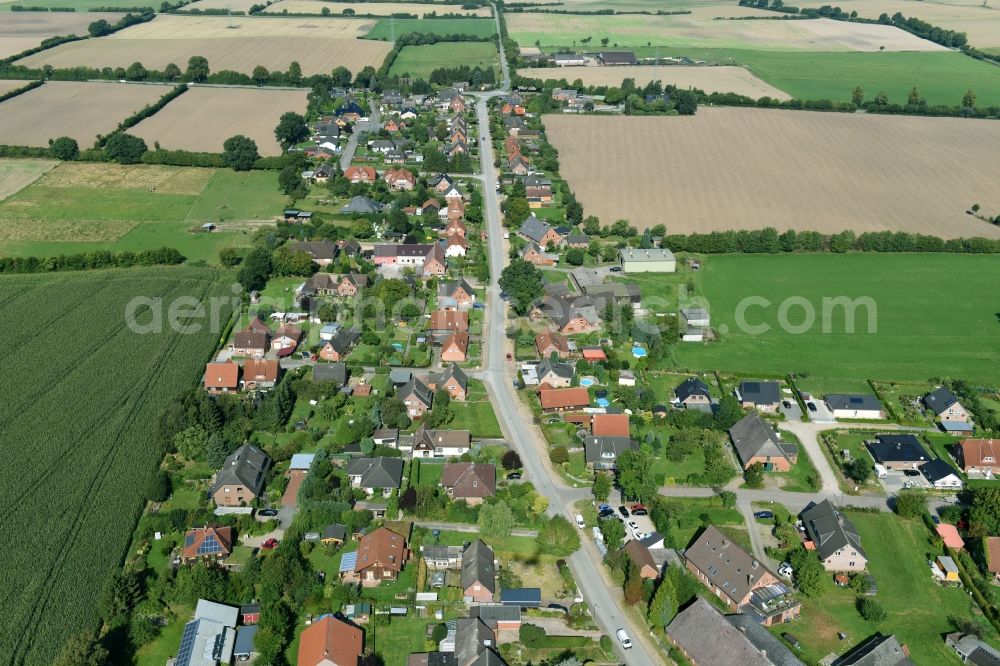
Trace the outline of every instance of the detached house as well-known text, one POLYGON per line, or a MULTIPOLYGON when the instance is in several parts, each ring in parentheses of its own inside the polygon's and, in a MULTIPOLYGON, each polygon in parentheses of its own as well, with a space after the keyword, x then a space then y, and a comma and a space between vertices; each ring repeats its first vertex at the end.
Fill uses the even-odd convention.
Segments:
POLYGON ((547 317, 557 328, 560 333, 567 335, 594 332, 600 327, 600 320, 595 302, 587 297, 546 297, 536 306, 535 310, 539 315, 547 317))
POLYGON ((446 310, 450 309, 469 310, 474 304, 476 299, 475 292, 463 277, 457 280, 443 281, 438 285, 438 304, 440 308, 446 310))
POLYGON ((467 359, 467 355, 470 339, 468 333, 462 332, 455 332, 449 336, 442 342, 441 353, 441 362, 464 363, 467 359))
POLYGON ((409 557, 409 553, 404 537, 384 527, 380 527, 360 538, 354 573, 365 587, 378 586, 383 580, 394 581, 402 571, 409 557))
POLYGON ((558 262, 558 255, 546 252, 537 244, 533 242, 529 242, 521 251, 520 255, 523 260, 536 266, 555 266, 558 262))
POLYGON ((958 443, 959 457, 963 471, 970 476, 992 478, 1000 472, 1000 439, 965 439, 958 443))
POLYGON ((575 373, 575 367, 570 364, 557 361, 554 362, 548 358, 545 358, 535 366, 539 386, 543 388, 566 388, 571 386, 575 373))
POLYGON ((457 364, 453 363, 439 375, 430 375, 428 385, 432 390, 437 391, 442 390, 447 391, 451 399, 455 401, 465 401, 468 390, 468 376, 457 364))
POLYGON ((324 615, 303 630, 300 638, 296 666, 358 666, 364 652, 364 632, 356 626, 330 615, 324 615))
POLYGON ((729 431, 733 444, 744 470, 757 463, 761 463, 766 471, 788 472, 797 460, 797 445, 782 441, 772 426, 756 413, 751 413, 735 424, 729 431))
POLYGON ((777 412, 781 402, 780 397, 780 388, 778 382, 750 380, 741 382, 736 392, 736 396, 744 409, 754 409, 767 412, 777 412))
POLYGON ((296 325, 290 324, 284 324, 275 331, 271 344, 271 349, 277 352, 279 356, 283 356, 294 351, 302 337, 302 329, 296 325))
POLYGON ((571 351, 567 339, 562 335, 558 333, 547 332, 535 335, 535 348, 540 358, 550 358, 554 352, 561 359, 569 358, 571 351))
POLYGON ((331 338, 323 344, 319 353, 319 357, 327 361, 336 362, 343 361, 347 356, 358 340, 361 334, 359 330, 352 328, 350 329, 341 329, 331 338))
POLYGON ((390 189, 398 191, 408 191, 413 189, 416 184, 416 179, 412 172, 404 168, 397 169, 387 169, 383 174, 383 180, 389 184, 390 189))
POLYGON ((415 377, 411 377, 409 381, 397 391, 396 396, 406 406, 407 412, 410 418, 417 418, 421 417, 432 408, 433 393, 425 383, 415 377))
POLYGON ((682 406, 687 409, 695 409, 711 413, 712 409, 711 395, 708 386, 702 381, 695 377, 690 377, 675 388, 675 401, 677 405, 682 406))
POLYGON ((595 414, 592 419, 592 423, 591 428, 592 434, 598 437, 608 436, 617 437, 628 437, 630 432, 629 416, 626 414, 595 414))
POLYGON ((957 396, 948 389, 942 386, 923 397, 923 403, 931 410, 939 420, 941 426, 945 431, 958 434, 971 434, 972 428, 970 414, 959 401, 957 396))
POLYGON ((451 499, 464 500, 471 505, 481 504, 485 498, 494 496, 496 485, 496 472, 494 464, 461 462, 444 464, 442 475, 441 484, 451 499))
POLYGON ((338 296, 347 298, 355 296, 368 286, 369 280, 367 275, 356 273, 350 273, 341 277, 336 290, 338 296))
POLYGON ((354 460, 348 465, 347 474, 353 487, 363 489, 369 496, 379 493, 385 496, 389 496, 392 490, 400 487, 403 475, 403 462, 401 458, 377 457, 373 458, 359 458, 354 460))
POLYGON ((594 470, 600 470, 611 471, 617 468, 617 458, 627 450, 636 450, 639 445, 628 436, 595 436, 591 435, 584 438, 586 464, 594 470))
POLYGON ((800 516, 807 533, 816 551, 826 570, 838 572, 853 572, 862 571, 866 568, 867 557, 861 545, 860 536, 853 524, 827 499, 803 511, 800 516))
POLYGON ((200 561, 217 561, 225 559, 231 554, 233 545, 233 528, 226 526, 203 526, 205 527, 191 529, 185 533, 184 542, 181 552, 181 559, 184 563, 188 564, 200 561))
POLYGON ((424 424, 413 434, 412 443, 412 457, 417 458, 442 458, 459 457, 471 450, 471 432, 466 430, 446 430, 428 429, 424 424))
POLYGON ((269 347, 270 333, 266 325, 255 317, 249 324, 247 328, 236 332, 232 341, 229 345, 229 350, 236 356, 242 356, 258 358, 263 357, 269 347))
POLYGON ((330 265, 335 259, 339 251, 337 245, 332 241, 324 239, 317 241, 296 241, 288 243, 288 248, 293 251, 298 252, 307 252, 315 263, 321 267, 330 265))
POLYGON ((878 435, 875 442, 867 442, 866 446, 876 463, 881 465, 890 470, 915 470, 929 462, 930 458, 916 437, 908 433, 902 434, 888 434, 878 435))
POLYGON ((206 368, 204 376, 204 387, 209 393, 216 394, 236 391, 239 385, 239 379, 240 365, 228 360, 223 362, 211 362, 206 364, 206 368))
POLYGON ((834 418, 863 419, 877 420, 885 417, 882 406, 876 396, 869 394, 827 394, 824 399, 827 406, 834 418))
POLYGON ((375 169, 369 166, 349 166, 344 172, 344 177, 352 183, 372 183, 376 182, 378 175, 375 169))
POLYGON ((762 563, 733 542, 714 525, 709 525, 684 553, 685 564, 688 570, 704 584, 734 612, 754 614, 760 623, 766 626, 776 625, 799 616, 801 606, 790 589, 762 563))
POLYGON ((431 315, 430 321, 428 325, 428 331, 435 336, 445 336, 457 331, 462 332, 468 332, 469 328, 468 317, 467 313, 454 310, 439 310, 434 311, 431 315))
POLYGON ((587 389, 582 387, 574 387, 576 388, 553 389, 544 389, 539 392, 541 407, 544 412, 550 412, 565 411, 575 409, 580 409, 590 405, 590 398, 587 389))
POLYGON ((243 366, 243 376, 240 382, 242 390, 267 390, 273 388, 277 383, 280 372, 280 366, 278 360, 266 359, 248 359, 243 366))
POLYGON ((464 598, 475 603, 487 603, 491 602, 496 591, 496 570, 493 550, 480 539, 476 539, 462 552, 461 577, 461 585, 464 591, 464 598))
POLYGON ((216 506, 232 507, 248 505, 261 494, 266 475, 271 463, 270 458, 259 448, 250 444, 244 444, 226 458, 221 468, 217 473, 215 481, 209 493, 216 506))
POLYGON ((562 238, 553 227, 531 214, 521 225, 517 233, 527 240, 534 243, 543 248, 547 247, 550 244, 558 246, 562 242, 562 238))

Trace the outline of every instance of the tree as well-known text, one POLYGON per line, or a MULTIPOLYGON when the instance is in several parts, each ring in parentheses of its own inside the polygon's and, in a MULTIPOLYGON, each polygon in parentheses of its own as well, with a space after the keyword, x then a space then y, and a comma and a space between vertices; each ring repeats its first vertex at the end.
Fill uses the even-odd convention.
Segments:
POLYGON ((513 261, 503 269, 499 281, 500 288, 510 297, 513 308, 518 314, 524 315, 543 291, 542 273, 537 267, 523 260, 519 259, 513 261))
POLYGON ((286 79, 292 86, 297 86, 301 83, 302 77, 302 70, 298 61, 292 61, 286 74, 286 79))
POLYGON ((172 82, 181 76, 182 73, 179 67, 174 63, 169 63, 164 70, 164 75, 168 80, 172 82))
POLYGON ((651 455, 642 449, 631 449, 625 451, 617 457, 616 462, 618 473, 618 484, 624 497, 645 501, 656 495, 657 481, 653 471, 651 455))
POLYGON ((285 112, 280 118, 274 132, 276 138, 283 148, 286 148, 302 141, 309 136, 309 131, 304 117, 300 114, 293 112, 285 112))
POLYGON ((53 666, 103 666, 109 662, 109 652, 96 639, 93 631, 82 631, 71 636, 64 645, 62 650, 53 662, 53 666))
POLYGON ((107 35, 113 32, 113 27, 106 19, 100 19, 93 22, 88 25, 88 32, 91 37, 99 37, 107 35))
POLYGON ((252 249, 245 257, 237 274, 237 280, 247 292, 262 289, 271 273, 272 267, 272 253, 268 248, 259 246, 252 249))
POLYGON ((975 92, 970 89, 963 95, 961 107, 965 108, 973 108, 976 106, 977 98, 975 92))
POLYGON ((549 506, 549 500, 545 495, 536 494, 532 502, 531 508, 533 513, 536 515, 543 515, 549 506))
POLYGON ((477 523, 480 529, 480 533, 487 538, 502 539, 509 537, 515 523, 515 518, 510 508, 504 503, 495 502, 484 504, 480 509, 477 523))
POLYGON ((826 574, 823 565, 815 551, 808 551, 801 545, 789 553, 788 559, 793 568, 795 587, 804 595, 810 597, 819 596, 823 591, 823 582, 826 574))
POLYGON ((782 547, 788 547, 794 544, 798 543, 798 532, 793 523, 786 521, 775 526, 774 535, 782 547))
POLYGON ((65 161, 76 160, 79 156, 79 146, 76 140, 70 137, 65 136, 54 139, 50 145, 50 151, 55 158, 65 161))
POLYGON ((174 437, 174 445, 176 449, 181 455, 189 460, 199 460, 203 459, 208 439, 208 434, 201 425, 192 425, 177 433, 174 437))
POLYGON ((913 86, 908 96, 907 104, 917 106, 925 104, 927 102, 920 95, 918 88, 915 86, 913 86))
POLYGON ((169 498, 171 491, 171 482, 169 474, 164 470, 158 470, 156 474, 151 478, 147 495, 149 500, 155 502, 164 502, 169 498))
POLYGON ((264 67, 258 64, 253 71, 251 77, 258 86, 262 86, 266 84, 269 79, 270 75, 269 71, 264 67))
POLYGON ((864 98, 864 90, 859 85, 853 89, 852 94, 852 102, 855 106, 859 107, 863 104, 864 98))
POLYGON ((691 91, 683 91, 678 96, 676 107, 678 114, 683 115, 695 115, 696 111, 697 111, 698 101, 697 95, 691 91))
POLYGON ((744 474, 746 483, 749 488, 758 489, 763 487, 764 476, 763 473, 764 469, 762 463, 757 462, 745 469, 744 474))
POLYGON ((887 618, 887 614, 883 607, 876 600, 869 597, 861 597, 858 601, 858 609, 862 617, 867 621, 877 624, 881 623, 887 618))
POLYGON ((305 186, 302 179, 300 169, 293 165, 287 165, 279 172, 278 179, 279 189, 285 194, 291 196, 301 196, 305 194, 305 186))
POLYGON ((859 484, 864 484, 872 476, 872 467, 869 462, 861 458, 855 458, 844 464, 845 474, 859 484))
POLYGON ((565 257, 566 262, 570 265, 575 266, 582 266, 585 258, 583 249, 577 248, 573 248, 568 250, 565 257))
POLYGON ((511 449, 506 451, 501 460, 501 463, 504 469, 511 470, 520 469, 522 466, 522 462, 517 452, 511 449))
POLYGON ((916 490, 903 490, 896 496, 895 503, 895 510, 898 515, 905 518, 915 518, 921 516, 926 510, 926 496, 922 491, 916 490))
POLYGON ((969 513, 969 532, 974 536, 984 536, 1000 534, 1000 487, 988 486, 989 487, 976 488, 973 492, 971 507, 969 513))
POLYGON ((723 508, 731 508, 735 506, 736 500, 736 494, 731 491, 722 491, 719 495, 722 502, 723 508))
POLYGON ((606 474, 595 474, 594 483, 592 489, 593 494, 596 500, 600 502, 606 502, 609 496, 612 486, 611 477, 606 474))
POLYGON ((138 137, 125 133, 114 133, 107 141, 104 148, 105 156, 110 160, 116 161, 121 164, 135 164, 140 162, 143 154, 147 151, 147 146, 144 140, 138 137))
POLYGON ((242 255, 239 249, 232 247, 226 247, 219 250, 220 263, 225 267, 236 267, 242 260, 242 255))
POLYGON ((332 71, 331 76, 332 82, 334 86, 346 88, 349 87, 353 77, 351 72, 345 66, 338 66, 332 71))
POLYGON ((624 601, 630 605, 634 605, 639 602, 642 598, 643 580, 641 576, 639 567, 629 559, 629 565, 626 571, 626 578, 624 588, 624 601))
POLYGON ((141 596, 141 586, 137 574, 132 570, 114 572, 105 582, 98 599, 98 609, 102 620, 112 628, 126 624, 132 609, 141 596))
POLYGON ((251 169, 259 156, 257 144, 251 139, 243 135, 236 135, 225 140, 223 144, 223 159, 226 166, 236 171, 246 171, 251 169))
POLYGON ((738 400, 732 395, 727 393, 719 400, 718 407, 714 416, 714 425, 717 430, 724 431, 729 429, 745 416, 745 414, 738 400))
POLYGON ((668 578, 664 577, 661 581, 654 595, 649 607, 648 616, 649 621, 654 627, 662 629, 669 624, 677 613, 678 609, 678 602, 672 581, 668 578))
POLYGON ((202 56, 192 56, 188 62, 185 76, 189 81, 196 82, 204 82, 208 77, 210 72, 208 60, 202 56))
POLYGON ((542 525, 536 538, 540 551, 545 554, 564 556, 572 553, 580 547, 580 540, 578 529, 562 515, 555 515, 542 525))
POLYGON ((127 68, 125 74, 125 78, 130 81, 141 81, 147 78, 148 73, 144 66, 139 62, 135 62, 127 68))
POLYGON ((888 105, 889 101, 887 93, 884 91, 880 91, 876 96, 874 102, 876 106, 883 107, 888 105))
POLYGON ((615 551, 621 547, 625 534, 624 524, 615 517, 608 517, 610 518, 600 519, 599 526, 605 544, 610 551, 615 551))

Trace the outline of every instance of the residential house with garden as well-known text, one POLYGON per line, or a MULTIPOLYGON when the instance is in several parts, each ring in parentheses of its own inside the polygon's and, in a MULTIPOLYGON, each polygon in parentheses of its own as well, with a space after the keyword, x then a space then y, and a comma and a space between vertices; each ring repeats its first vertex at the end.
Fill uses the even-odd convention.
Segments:
POLYGON ((344 665, 355 666, 359 664, 364 652, 364 633, 359 627, 328 614, 314 621, 302 631, 299 641, 296 666, 339 666, 344 665))
POLYGON ((963 470, 969 477, 984 478, 994 478, 1000 471, 1000 439, 964 439, 958 443, 958 457, 963 470))
POLYGON ((798 447, 794 444, 783 441, 773 427, 757 413, 753 412, 744 417, 728 431, 744 471, 758 462, 768 471, 788 472, 797 461, 798 447))
POLYGON ((612 471, 617 469, 617 458, 626 451, 638 449, 638 443, 627 436, 599 436, 589 435, 584 438, 585 460, 588 467, 596 471, 612 471))
POLYGON ((353 572, 364 587, 378 586, 382 581, 394 581, 403 570, 410 554, 403 536, 385 527, 380 527, 362 536, 359 541, 355 565, 353 572))
POLYGON ((408 416, 412 419, 421 417, 432 408, 433 393, 427 385, 415 376, 411 376, 408 382, 397 390, 396 394, 396 398, 402 402, 406 408, 408 416))
POLYGON ((206 364, 206 368, 203 380, 204 389, 212 394, 218 394, 232 392, 237 390, 239 386, 239 380, 240 366, 232 361, 229 360, 221 362, 210 362, 206 364))
POLYGON ((675 404, 686 409, 693 409, 710 413, 712 412, 712 403, 711 394, 708 386, 702 381, 695 377, 689 377, 675 388, 674 392, 675 396, 675 404))
POLYGON ((475 539, 465 549, 462 554, 461 571, 461 585, 464 592, 464 597, 467 602, 487 603, 492 601, 496 590, 496 569, 493 550, 479 539, 475 539))
POLYGON ((747 380, 740 383, 735 393, 743 408, 767 412, 776 413, 781 405, 779 382, 769 381, 747 380))
POLYGON ((215 480, 209 492, 216 506, 225 507, 245 506, 261 495, 266 476, 271 464, 269 456, 256 446, 247 443, 238 448, 226 458, 220 470, 216 473, 215 480))
POLYGON ((431 429, 422 424, 412 436, 412 458, 445 458, 458 457, 471 450, 471 433, 467 430, 451 430, 431 429))
POLYGON ((188 530, 185 534, 180 554, 181 561, 186 564, 191 564, 197 562, 218 562, 227 558, 231 554, 234 543, 234 537, 233 528, 228 526, 205 526, 188 530))
POLYGON ((280 374, 280 365, 277 359, 249 359, 244 362, 240 385, 243 390, 256 390, 265 391, 271 389, 277 384, 280 374))
POLYGON ((494 496, 496 491, 496 470, 494 465, 490 463, 457 462, 444 464, 442 472, 441 484, 450 498, 456 500, 463 500, 468 504, 473 506, 481 504, 486 498, 494 496))
POLYGON ((827 499, 808 508, 801 513, 800 517, 809 539, 826 570, 836 572, 857 572, 865 570, 867 563, 867 556, 861 544, 861 538, 853 523, 827 499))
POLYGON ((391 494, 392 490, 399 488, 402 482, 403 472, 403 462, 401 458, 393 458, 381 457, 361 457, 350 462, 347 468, 347 473, 352 487, 362 489, 370 496, 378 494, 387 497, 391 494))
POLYGON ((825 404, 835 418, 844 419, 878 420, 886 418, 882 404, 874 394, 827 394, 824 398, 825 404))

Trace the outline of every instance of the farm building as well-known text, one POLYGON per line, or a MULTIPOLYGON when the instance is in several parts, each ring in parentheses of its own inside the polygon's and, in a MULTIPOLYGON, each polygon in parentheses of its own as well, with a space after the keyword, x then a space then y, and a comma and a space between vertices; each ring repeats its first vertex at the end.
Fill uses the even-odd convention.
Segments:
POLYGON ((676 272, 676 259, 673 253, 668 249, 640 249, 624 248, 619 251, 619 262, 622 269, 625 273, 642 273, 646 272, 671 273, 676 272))

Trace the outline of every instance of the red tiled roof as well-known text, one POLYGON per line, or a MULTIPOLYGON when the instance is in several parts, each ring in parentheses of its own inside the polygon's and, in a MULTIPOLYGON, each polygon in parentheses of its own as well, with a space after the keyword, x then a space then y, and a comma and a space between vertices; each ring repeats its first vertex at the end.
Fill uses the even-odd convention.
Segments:
POLYGON ((359 572, 377 563, 384 568, 399 572, 404 568, 407 553, 406 550, 404 537, 384 527, 380 527, 374 531, 363 536, 359 542, 357 559, 355 571, 359 572))
POLYGON ((234 388, 238 385, 239 367, 237 364, 230 361, 217 363, 213 362, 206 365, 206 369, 204 377, 204 385, 206 389, 219 388, 234 388))
POLYGON ((573 388, 555 389, 541 390, 540 395, 541 405, 543 409, 563 408, 572 407, 580 407, 588 405, 590 401, 589 395, 586 388, 579 387, 573 388))
POLYGON ((195 528, 186 532, 182 554, 183 559, 190 559, 208 555, 225 557, 231 553, 233 541, 232 528, 227 526, 222 527, 206 526, 199 528, 195 528), (214 538, 219 547, 206 548, 206 552, 199 554, 199 550, 206 541, 211 542, 214 538))
POLYGON ((434 330, 468 331, 468 314, 465 312, 438 310, 432 312, 429 329, 434 330))
POLYGON ((957 528, 953 525, 945 523, 936 525, 936 530, 946 546, 957 549, 964 548, 964 541, 959 534, 957 528))
POLYGON ((252 359, 245 362, 243 368, 244 381, 269 382, 273 382, 277 381, 279 372, 279 364, 277 360, 270 360, 264 359, 256 360, 252 359))
POLYGON ((356 666, 363 652, 363 634, 361 629, 330 615, 328 615, 310 625, 301 634, 297 659, 297 666, 317 666, 321 664, 334 664, 338 666, 356 666))
POLYGON ((960 441, 959 445, 962 451, 963 467, 966 470, 971 467, 1000 467, 1000 439, 968 439, 960 441), (988 458, 992 458, 992 460, 985 460, 988 458))
POLYGON ((595 436, 629 436, 629 417, 625 414, 597 414, 593 416, 592 425, 592 434, 595 436))

